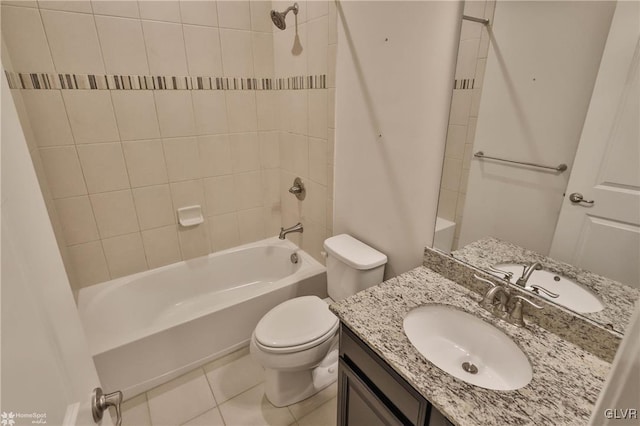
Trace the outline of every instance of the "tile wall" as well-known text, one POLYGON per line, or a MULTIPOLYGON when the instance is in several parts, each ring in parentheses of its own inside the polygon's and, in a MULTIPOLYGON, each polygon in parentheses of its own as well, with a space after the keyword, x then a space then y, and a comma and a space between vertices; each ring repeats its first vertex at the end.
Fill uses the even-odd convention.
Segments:
MULTIPOLYGON (((327 218, 329 188, 329 93, 320 74, 328 74, 328 4, 301 2, 299 25, 300 32, 315 21, 323 20, 325 36, 314 36, 314 41, 321 40, 324 60, 315 77, 307 78, 307 67, 275 66, 279 34, 296 34, 292 15, 287 16, 288 31, 276 33, 269 17, 272 2, 158 1, 5 1, 2 5, 2 33, 12 67, 5 66, 17 99, 23 99, 22 120, 30 129, 31 151, 55 228, 59 218, 58 239, 74 289, 275 235, 281 225, 281 204, 290 202, 291 195, 284 191, 285 174, 295 171, 308 181, 308 197, 300 212, 306 227, 304 246, 320 259, 321 242, 330 227, 327 218), (203 206, 205 224, 185 229, 176 223, 176 208, 196 204, 203 206), (290 134, 305 138, 306 158, 290 161, 290 134), (281 128, 293 122, 285 113, 291 111, 305 116, 304 128, 281 128), (306 138, 313 134, 323 143, 310 150, 306 138), (305 106, 288 104, 305 99, 305 106), (325 171, 317 173, 319 162, 325 171)), ((303 55, 315 50, 300 36, 303 55)))
MULTIPOLYGON (((336 6, 334 1, 299 1, 300 11, 296 20, 291 14, 287 16, 287 28, 284 32, 274 28, 275 77, 291 75, 326 75, 326 88, 315 90, 285 91, 279 92, 280 164, 280 197, 282 204, 282 224, 286 227, 302 222, 305 228, 303 234, 290 234, 291 238, 317 259, 324 262, 321 254, 323 241, 333 234, 333 176, 335 133, 335 76, 337 37, 337 25, 336 6), (288 190, 297 176, 301 177, 307 188, 307 198, 299 202, 288 190)), ((274 9, 283 10, 291 4, 285 1, 273 1, 274 9)))
MULTIPOLYGON (((460 232, 470 166, 483 81, 490 39, 487 28, 479 23, 463 20, 455 76, 455 86, 453 90, 442 175, 437 216, 456 223, 453 249, 457 249, 460 232)), ((465 1, 464 14, 470 16, 493 20, 495 1, 465 1)))

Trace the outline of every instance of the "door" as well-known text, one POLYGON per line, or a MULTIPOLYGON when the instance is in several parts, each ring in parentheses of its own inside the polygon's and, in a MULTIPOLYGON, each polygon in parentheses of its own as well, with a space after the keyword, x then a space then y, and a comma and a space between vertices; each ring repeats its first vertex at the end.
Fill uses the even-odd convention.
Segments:
POLYGON ((399 426, 412 423, 398 419, 394 414, 373 390, 368 387, 364 382, 341 358, 339 362, 338 382, 339 394, 338 398, 340 403, 338 410, 338 425, 343 426, 399 426))
MULTIPOLYGON (((42 196, 8 85, 3 72, 1 92, 1 159, 0 163, 1 265, 0 279, 1 287, 1 335, 0 424, 10 426, 28 424, 69 425, 93 425, 90 403, 91 391, 100 384, 88 347, 42 196)), ((112 424, 106 415, 103 424, 112 424)))
POLYGON ((586 269, 634 287, 640 287, 640 137, 639 133, 640 101, 639 71, 640 51, 640 3, 618 1, 611 28, 604 51, 586 119, 550 251, 550 256, 586 269), (584 201, 577 201, 581 197, 572 194, 581 194, 584 201))

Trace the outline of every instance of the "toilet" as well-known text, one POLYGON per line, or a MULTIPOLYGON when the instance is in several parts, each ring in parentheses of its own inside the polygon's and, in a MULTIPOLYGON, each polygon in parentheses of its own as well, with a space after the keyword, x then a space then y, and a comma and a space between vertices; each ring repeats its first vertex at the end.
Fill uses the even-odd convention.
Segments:
MULTIPOLYGON (((338 335, 339 319, 329 311, 328 304, 317 296, 303 296, 288 300, 271 309, 258 323, 252 335, 250 347, 251 356, 265 368, 265 395, 274 406, 281 407, 293 404, 311 396, 333 383, 337 378, 338 352, 338 335)), ((341 300, 362 290, 381 283, 387 256, 345 233, 327 239, 324 243, 326 254, 328 295, 335 301, 341 300)))

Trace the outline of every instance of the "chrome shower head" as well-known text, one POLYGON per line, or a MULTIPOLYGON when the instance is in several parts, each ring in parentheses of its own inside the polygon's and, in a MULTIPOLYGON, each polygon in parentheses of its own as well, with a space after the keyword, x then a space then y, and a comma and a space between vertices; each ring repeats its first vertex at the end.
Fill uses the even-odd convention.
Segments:
POLYGON ((286 19, 285 21, 286 16, 289 11, 293 10, 295 16, 298 14, 298 4, 294 2, 294 5, 289 7, 283 12, 278 12, 274 10, 271 10, 270 15, 272 20, 274 24, 278 29, 282 30, 286 29, 286 19))

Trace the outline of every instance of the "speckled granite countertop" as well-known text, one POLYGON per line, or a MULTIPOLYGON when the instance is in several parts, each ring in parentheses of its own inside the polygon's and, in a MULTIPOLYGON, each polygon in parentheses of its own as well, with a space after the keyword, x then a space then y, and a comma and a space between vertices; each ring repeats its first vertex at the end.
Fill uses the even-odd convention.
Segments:
POLYGON ((355 333, 453 423, 460 426, 511 425, 579 425, 587 423, 610 368, 610 364, 549 332, 533 324, 524 329, 516 327, 492 316, 478 305, 480 297, 477 293, 458 285, 425 267, 420 267, 331 305, 331 310, 355 333), (404 333, 402 324, 404 317, 411 309, 424 304, 446 304, 473 314, 496 326, 512 338, 528 356, 533 368, 533 379, 526 387, 513 391, 495 391, 474 386, 453 377, 429 362, 413 347, 404 333))
POLYGON ((508 242, 490 237, 472 243, 458 250, 451 253, 454 258, 483 269, 499 263, 513 263, 530 264, 537 261, 541 263, 545 269, 574 280, 596 293, 606 307, 602 311, 593 313, 583 313, 577 314, 604 326, 608 326, 618 332, 623 333, 631 318, 634 308, 634 303, 640 296, 640 290, 630 287, 618 282, 577 267, 561 262, 508 242))

